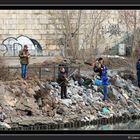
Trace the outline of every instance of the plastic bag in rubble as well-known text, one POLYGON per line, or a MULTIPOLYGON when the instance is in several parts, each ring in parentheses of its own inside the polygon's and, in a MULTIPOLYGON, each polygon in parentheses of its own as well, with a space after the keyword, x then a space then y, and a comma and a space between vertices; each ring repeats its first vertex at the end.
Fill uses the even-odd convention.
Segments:
POLYGON ((115 85, 119 87, 124 87, 125 85, 124 80, 119 77, 119 75, 116 75, 116 81, 115 85))
POLYGON ((95 85, 98 86, 102 86, 102 80, 96 79, 95 81, 95 85))
POLYGON ((105 106, 102 110, 102 113, 105 114, 109 114, 110 112, 105 106))
POLYGON ((115 98, 115 99, 119 100, 121 97, 121 95, 118 90, 117 90, 113 87, 111 87, 111 91, 113 92, 111 92, 115 98))

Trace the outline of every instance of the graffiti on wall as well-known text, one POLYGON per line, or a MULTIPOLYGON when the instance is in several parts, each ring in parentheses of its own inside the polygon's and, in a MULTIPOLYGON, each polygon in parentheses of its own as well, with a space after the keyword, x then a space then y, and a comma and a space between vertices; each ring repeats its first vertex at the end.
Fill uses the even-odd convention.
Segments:
POLYGON ((121 33, 120 29, 119 24, 110 24, 106 33, 109 33, 110 34, 109 37, 113 35, 117 36, 118 35, 121 33))
POLYGON ((4 40, 3 41, 1 45, 0 46, 0 51, 1 55, 6 56, 18 56, 19 52, 23 47, 24 45, 28 45, 28 49, 30 54, 36 56, 42 55, 42 48, 38 41, 34 39, 30 38, 26 36, 20 35, 22 36, 20 36, 16 38, 13 37, 9 37, 4 40))
POLYGON ((101 28, 102 32, 102 34, 108 34, 110 38, 111 37, 114 36, 118 36, 125 32, 125 30, 124 32, 118 23, 108 23, 108 25, 102 26, 102 30, 101 28))

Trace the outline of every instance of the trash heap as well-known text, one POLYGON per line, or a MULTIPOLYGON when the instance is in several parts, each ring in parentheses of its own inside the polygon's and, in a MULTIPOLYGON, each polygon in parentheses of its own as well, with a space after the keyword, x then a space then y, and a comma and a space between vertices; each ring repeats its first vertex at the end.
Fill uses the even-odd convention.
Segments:
POLYGON ((75 78, 70 79, 67 91, 69 99, 60 99, 60 86, 55 82, 51 82, 39 81, 38 79, 30 80, 25 81, 21 79, 12 81, 0 82, 0 92, 1 90, 0 99, 0 107, 1 105, 0 114, 0 120, 2 123, 6 123, 5 127, 9 128, 8 124, 12 127, 15 125, 34 125, 37 123, 41 124, 54 123, 54 124, 58 123, 62 123, 78 121, 89 121, 96 120, 100 118, 109 118, 113 116, 118 117, 123 115, 140 114, 140 89, 134 85, 133 81, 128 79, 124 79, 125 75, 125 71, 121 72, 116 70, 108 72, 110 84, 109 87, 108 102, 102 102, 103 96, 103 91, 102 87, 98 87, 94 84, 94 80, 92 76, 92 72, 81 72, 81 76, 82 84, 75 78))

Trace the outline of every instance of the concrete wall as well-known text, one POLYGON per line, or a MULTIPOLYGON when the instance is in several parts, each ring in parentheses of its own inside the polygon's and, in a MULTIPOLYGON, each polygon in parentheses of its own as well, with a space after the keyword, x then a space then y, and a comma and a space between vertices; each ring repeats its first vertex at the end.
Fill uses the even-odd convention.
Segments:
POLYGON ((34 39, 38 41, 43 48, 44 49, 45 49, 50 46, 49 45, 53 46, 55 44, 54 40, 55 36, 55 31, 53 26, 52 26, 49 14, 48 15, 49 10, 0 10, 0 45, 6 38, 11 37, 12 37, 16 38, 21 35, 24 35, 34 39))
MULTIPOLYGON (((59 11, 55 10, 0 10, 0 44, 7 38, 12 37, 16 38, 21 35, 23 35, 36 40, 38 41, 44 50, 46 50, 48 51, 43 54, 49 54, 51 55, 53 50, 59 50, 59 47, 56 45, 57 43, 56 37, 58 40, 59 36, 58 38, 59 35, 61 39, 62 31, 58 36, 58 30, 56 34, 56 27, 60 28, 59 26, 63 27, 60 24, 61 20, 56 21, 58 20, 55 19, 57 14, 59 17, 59 11), (56 26, 53 25, 55 24, 56 26), (50 49, 50 53, 49 51, 50 49)), ((90 18, 91 18, 90 13, 88 17, 88 15, 82 16, 83 17, 81 21, 81 22, 85 24, 80 27, 80 34, 81 36, 86 34, 86 30, 87 31, 91 29, 87 26, 94 21, 90 20, 90 18), (81 29, 82 27, 83 29, 83 30, 81 29)), ((109 37, 109 35, 105 35, 105 38, 102 43, 98 45, 101 46, 101 47, 106 46, 112 47, 115 41, 118 40, 120 36, 117 36, 109 37), (104 41, 105 39, 105 43, 104 41)), ((115 22, 110 19, 114 17, 111 17, 104 21, 104 25, 108 26, 108 20, 110 20, 110 22, 115 22)), ((114 15, 116 17, 115 19, 117 20, 117 12, 114 13, 110 15, 114 15)), ((73 20, 74 27, 76 24, 77 20, 73 20)), ((89 12, 89 13, 92 11, 88 10, 88 11, 84 10, 88 13, 89 12)), ((80 43, 82 42, 82 39, 79 39, 80 43)), ((56 54, 59 55, 59 53, 56 54)))

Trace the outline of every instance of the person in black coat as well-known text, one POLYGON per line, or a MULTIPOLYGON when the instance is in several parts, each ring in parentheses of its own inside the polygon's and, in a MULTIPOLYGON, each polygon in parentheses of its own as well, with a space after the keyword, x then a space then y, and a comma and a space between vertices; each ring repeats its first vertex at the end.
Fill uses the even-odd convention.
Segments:
POLYGON ((62 63, 58 65, 58 69, 60 72, 60 68, 63 67, 64 67, 67 77, 69 72, 67 60, 65 58, 62 63))
POLYGON ((139 58, 136 64, 137 76, 138 84, 139 89, 140 87, 140 60, 139 58))
POLYGON ((60 70, 58 74, 58 81, 60 82, 58 82, 61 88, 61 99, 68 98, 67 95, 67 86, 68 82, 67 78, 67 74, 64 67, 60 67, 60 70))

